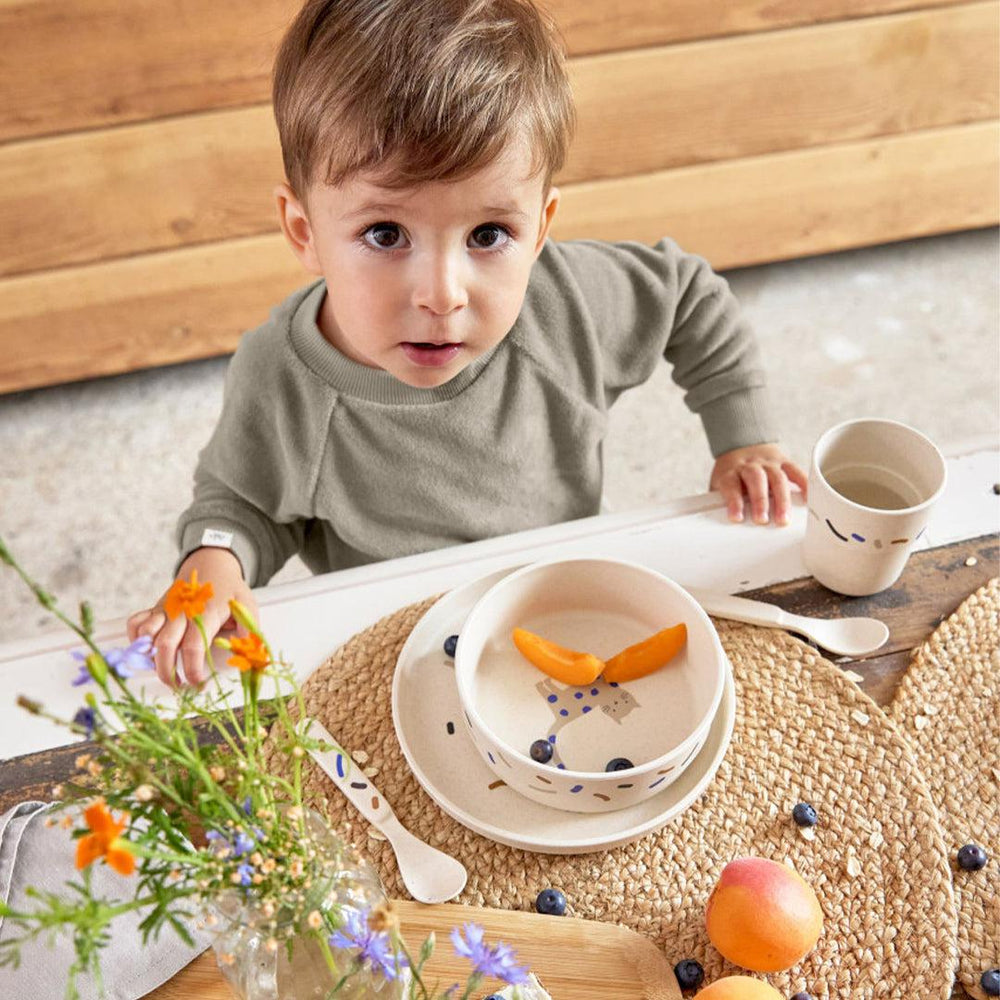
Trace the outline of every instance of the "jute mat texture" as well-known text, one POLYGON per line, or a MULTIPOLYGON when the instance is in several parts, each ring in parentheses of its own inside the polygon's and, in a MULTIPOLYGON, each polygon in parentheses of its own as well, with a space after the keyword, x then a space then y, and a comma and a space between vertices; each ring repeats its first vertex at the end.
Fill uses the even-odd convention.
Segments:
MULTIPOLYGON (((403 642, 433 599, 399 610, 348 641, 309 678, 303 690, 308 713, 320 719, 349 752, 365 751, 374 780, 401 820, 414 834, 462 860, 470 879, 458 902, 529 912, 540 889, 555 886, 566 894, 571 915, 623 924, 658 942, 671 964, 689 957, 703 963, 707 982, 744 971, 724 961, 709 942, 704 925, 705 903, 724 865, 735 858, 754 854, 791 864, 816 890, 826 921, 818 946, 794 969, 765 976, 785 997, 804 989, 817 998, 949 998, 957 964, 956 915, 949 863, 935 808, 908 741, 874 702, 811 647, 779 631, 716 623, 734 670, 738 703, 733 741, 720 768, 700 800, 657 833, 604 853, 566 856, 546 855, 505 847, 469 831, 439 809, 410 773, 395 736, 390 705, 392 673, 403 642), (820 817, 813 839, 805 839, 791 818, 798 801, 812 802, 820 817)), ((307 798, 354 838, 374 862, 390 895, 406 897, 391 850, 339 795, 329 796, 329 781, 310 763, 306 780, 307 798)))
POLYGON ((888 712, 908 737, 937 804, 952 873, 958 913, 959 978, 965 990, 978 1000, 987 1000, 979 980, 984 970, 1000 967, 1000 732, 1000 580, 994 579, 971 596, 916 651, 888 712), (987 850, 988 864, 978 871, 965 871, 956 863, 957 851, 970 841, 987 850))

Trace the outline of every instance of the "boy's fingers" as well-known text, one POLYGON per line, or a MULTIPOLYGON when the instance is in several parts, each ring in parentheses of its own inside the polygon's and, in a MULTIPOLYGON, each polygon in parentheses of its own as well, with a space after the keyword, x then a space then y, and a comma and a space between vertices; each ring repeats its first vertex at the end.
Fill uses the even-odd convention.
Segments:
POLYGON ((767 465, 766 472, 773 501, 774 520, 779 525, 787 525, 790 506, 790 495, 789 482, 781 468, 774 465, 767 465))
POLYGON ((166 616, 160 608, 151 608, 132 615, 127 621, 127 635, 130 642, 134 642, 138 637, 147 636, 154 638, 166 622, 166 616))
POLYGON ((207 677, 207 671, 203 641, 197 628, 193 623, 189 623, 179 648, 180 661, 183 669, 183 682, 192 685, 201 684, 207 677))
MULTIPOLYGON (((188 626, 180 646, 181 664, 184 668, 184 680, 189 684, 201 684, 208 679, 209 672, 215 669, 215 663, 210 659, 211 651, 205 653, 205 643, 197 626, 192 621, 188 626)), ((229 613, 229 605, 214 603, 207 606, 201 617, 201 622, 210 645, 220 633, 228 630, 230 634, 236 630, 238 624, 229 613)))
POLYGON ((782 464, 782 470, 791 482, 798 486, 804 497, 807 493, 808 485, 808 475, 793 462, 786 462, 782 464))
POLYGON ((726 501, 728 518, 731 522, 738 523, 744 521, 744 502, 741 483, 738 477, 734 476, 732 480, 723 487, 723 494, 726 501))
POLYGON ((721 494, 726 505, 728 519, 732 522, 742 522, 744 513, 744 507, 741 482, 737 473, 733 470, 723 474, 716 482, 710 483, 710 489, 717 489, 721 494))
POLYGON ((741 467, 740 476, 745 487, 749 498, 752 518, 755 524, 766 524, 768 520, 768 478, 762 466, 754 464, 748 464, 741 467))
POLYGON ((157 675, 162 682, 170 687, 176 687, 179 681, 176 669, 176 660, 178 647, 183 637, 187 623, 183 615, 171 620, 167 620, 155 638, 154 657, 157 675))

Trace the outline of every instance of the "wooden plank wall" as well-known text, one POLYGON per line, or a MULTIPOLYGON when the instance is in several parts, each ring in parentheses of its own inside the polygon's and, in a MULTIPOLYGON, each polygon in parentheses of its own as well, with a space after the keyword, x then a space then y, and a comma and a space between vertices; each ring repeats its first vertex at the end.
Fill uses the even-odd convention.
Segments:
MULTIPOLYGON (((1000 222, 998 202, 998 8, 996 0, 730 0, 549 0, 567 41, 579 116, 578 136, 559 182, 564 194, 554 236, 654 241, 667 233, 723 269, 1000 222)), ((244 0, 1 0, 0 25, 0 393, 232 352, 242 331, 263 321, 272 305, 307 279, 278 234, 270 193, 282 170, 268 99, 272 53, 299 0, 255 0, 250 18, 244 0)))

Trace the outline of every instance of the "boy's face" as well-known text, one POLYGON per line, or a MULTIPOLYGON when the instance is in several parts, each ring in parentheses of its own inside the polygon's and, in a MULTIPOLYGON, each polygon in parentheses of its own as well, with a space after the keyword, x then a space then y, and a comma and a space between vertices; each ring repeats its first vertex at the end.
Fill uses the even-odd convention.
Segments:
POLYGON ((541 177, 530 178, 530 152, 516 145, 494 163, 465 179, 452 182, 432 182, 405 189, 380 187, 374 177, 359 175, 337 187, 315 184, 308 190, 307 209, 286 184, 275 191, 283 229, 294 251, 308 270, 327 279, 327 293, 317 320, 323 336, 344 355, 361 364, 386 371, 408 385, 425 389, 442 385, 506 336, 520 312, 532 266, 546 238, 560 196, 555 188, 543 193, 541 177))

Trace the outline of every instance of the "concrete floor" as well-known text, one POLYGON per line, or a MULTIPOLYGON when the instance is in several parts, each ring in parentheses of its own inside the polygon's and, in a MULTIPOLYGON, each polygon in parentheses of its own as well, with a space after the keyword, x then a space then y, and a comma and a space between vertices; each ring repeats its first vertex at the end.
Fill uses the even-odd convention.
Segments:
MULTIPOLYGON (((785 449, 805 467, 812 444, 824 428, 849 417, 876 415, 903 421, 923 430, 948 453, 974 441, 997 441, 1000 424, 1000 358, 997 231, 983 230, 746 269, 727 275, 759 335, 785 449)), ((0 533, 21 562, 72 611, 81 598, 90 599, 99 620, 123 616, 152 602, 167 585, 175 556, 172 535, 175 519, 188 502, 193 465, 219 410, 226 360, 220 359, 0 397, 0 533)), ((615 510, 638 508, 704 490, 712 463, 697 418, 687 412, 665 366, 650 382, 626 395, 613 411, 606 451, 606 496, 615 510)), ((0 642, 39 634, 51 621, 11 572, 0 572, 0 642)), ((288 580, 308 573, 296 559, 275 579, 288 580)))

